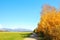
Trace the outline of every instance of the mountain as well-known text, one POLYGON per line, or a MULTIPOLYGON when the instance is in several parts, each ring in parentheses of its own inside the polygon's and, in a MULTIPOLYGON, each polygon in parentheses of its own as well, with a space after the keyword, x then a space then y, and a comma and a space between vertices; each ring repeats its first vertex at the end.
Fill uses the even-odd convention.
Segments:
POLYGON ((20 28, 10 29, 12 28, 0 28, 0 31, 4 31, 13 32, 32 32, 32 30, 20 28))

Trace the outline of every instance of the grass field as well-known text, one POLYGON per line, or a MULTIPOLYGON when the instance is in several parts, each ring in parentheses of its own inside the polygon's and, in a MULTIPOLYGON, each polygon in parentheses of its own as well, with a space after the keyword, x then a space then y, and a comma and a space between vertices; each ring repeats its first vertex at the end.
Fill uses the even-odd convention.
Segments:
POLYGON ((27 37, 29 36, 30 32, 0 32, 0 40, 22 40, 27 37))

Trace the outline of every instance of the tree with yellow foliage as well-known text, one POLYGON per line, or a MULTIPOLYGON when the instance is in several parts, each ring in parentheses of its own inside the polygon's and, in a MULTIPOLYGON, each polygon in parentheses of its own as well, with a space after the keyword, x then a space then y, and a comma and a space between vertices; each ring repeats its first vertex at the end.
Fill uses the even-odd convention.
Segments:
POLYGON ((38 22, 38 27, 37 27, 36 31, 39 35, 41 32, 44 34, 44 40, 60 40, 60 11, 58 10, 54 7, 48 5, 44 5, 43 8, 42 12, 41 13, 41 19, 39 23, 38 22))

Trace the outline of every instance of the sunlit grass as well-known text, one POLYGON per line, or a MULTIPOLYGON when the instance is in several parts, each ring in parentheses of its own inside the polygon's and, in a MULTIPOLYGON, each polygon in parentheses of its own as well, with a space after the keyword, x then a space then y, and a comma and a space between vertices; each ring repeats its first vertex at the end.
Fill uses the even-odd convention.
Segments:
POLYGON ((0 32, 0 40, 23 40, 24 38, 29 36, 30 32, 0 32))

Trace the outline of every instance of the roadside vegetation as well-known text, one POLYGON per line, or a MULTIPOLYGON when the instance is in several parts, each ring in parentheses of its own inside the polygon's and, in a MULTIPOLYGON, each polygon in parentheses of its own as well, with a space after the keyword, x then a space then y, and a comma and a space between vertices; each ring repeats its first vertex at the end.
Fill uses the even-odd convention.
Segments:
POLYGON ((52 6, 46 5, 44 5, 42 10, 41 15, 40 22, 39 20, 38 26, 35 30, 35 34, 36 32, 38 34, 41 39, 42 37, 42 40, 60 40, 60 9, 58 9, 52 6))

